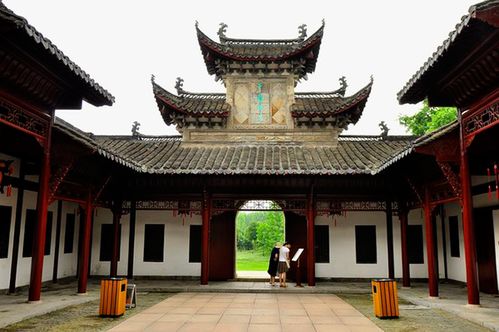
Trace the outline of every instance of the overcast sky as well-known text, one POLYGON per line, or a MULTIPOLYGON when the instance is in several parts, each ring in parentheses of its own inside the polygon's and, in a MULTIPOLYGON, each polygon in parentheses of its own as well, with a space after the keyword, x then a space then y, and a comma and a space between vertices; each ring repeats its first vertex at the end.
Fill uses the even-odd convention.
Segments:
POLYGON ((195 92, 224 92, 224 86, 208 75, 196 37, 194 24, 197 19, 201 29, 213 39, 218 41, 217 30, 220 22, 228 23, 227 36, 235 38, 294 38, 298 36, 298 26, 304 23, 308 25, 308 36, 313 33, 325 18, 326 25, 315 73, 309 75, 309 80, 297 85, 297 91, 330 91, 339 88, 338 78, 345 75, 348 83, 347 96, 354 93, 369 82, 370 76, 374 75, 374 86, 361 120, 354 126, 350 125, 346 134, 380 134, 378 123, 383 120, 388 124, 391 134, 404 134, 406 130, 397 123, 399 114, 414 114, 422 105, 399 105, 395 95, 443 41, 476 1, 463 0, 335 1, 267 1, 256 0, 246 1, 163 1, 93 0, 79 1, 57 0, 4 0, 4 4, 23 17, 117 98, 113 107, 94 107, 85 103, 83 110, 58 110, 57 115, 83 130, 99 134, 129 134, 134 120, 141 122, 140 133, 155 135, 176 134, 175 128, 166 126, 162 120, 153 97, 150 81, 151 74, 155 74, 157 83, 173 92, 176 76, 184 77, 184 90, 195 92))

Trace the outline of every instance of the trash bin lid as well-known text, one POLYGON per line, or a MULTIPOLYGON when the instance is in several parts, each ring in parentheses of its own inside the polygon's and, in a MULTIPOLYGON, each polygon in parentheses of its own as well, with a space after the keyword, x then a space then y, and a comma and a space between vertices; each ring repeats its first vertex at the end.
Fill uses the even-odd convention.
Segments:
POLYGON ((378 279, 373 279, 373 281, 378 282, 391 282, 396 280, 393 279, 385 278, 382 278, 378 279))
POLYGON ((102 278, 102 280, 108 280, 119 281, 126 280, 126 278, 124 277, 105 277, 107 278, 102 278))

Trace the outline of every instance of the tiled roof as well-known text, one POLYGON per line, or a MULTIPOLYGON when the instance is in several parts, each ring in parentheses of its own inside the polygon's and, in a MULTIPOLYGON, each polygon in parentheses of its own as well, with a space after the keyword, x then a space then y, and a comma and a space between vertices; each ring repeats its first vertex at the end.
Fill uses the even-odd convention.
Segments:
MULTIPOLYGON (((360 117, 370 94, 373 82, 371 78, 371 82, 352 96, 344 97, 346 85, 333 92, 297 92, 295 95, 295 102, 290 109, 291 113, 294 118, 317 118, 329 117, 341 114, 348 115, 345 125, 352 123, 356 123, 360 117)), ((152 80, 153 90, 160 111, 164 120, 167 125, 174 124, 178 125, 179 119, 187 117, 204 117, 209 118, 213 117, 228 118, 230 110, 230 105, 226 103, 226 95, 223 93, 192 93, 180 90, 178 95, 172 93, 163 88, 152 80)))
POLYGON ((212 116, 216 115, 227 116, 230 110, 230 106, 226 102, 226 93, 191 93, 187 92, 177 95, 171 93, 153 81, 153 91, 159 106, 166 105, 172 108, 176 111, 187 115, 208 116, 212 116))
POLYGON ((243 62, 249 62, 256 63, 261 62, 266 63, 283 61, 302 57, 305 61, 303 71, 307 73, 312 73, 315 69, 324 30, 324 24, 313 34, 308 39, 270 40, 233 39, 221 37, 221 42, 214 41, 201 31, 196 24, 197 36, 209 74, 216 74, 220 69, 216 59, 243 62))
POLYGON ((371 82, 352 96, 344 97, 336 92, 330 93, 295 93, 295 102, 291 107, 291 113, 293 117, 327 117, 345 113, 349 113, 348 122, 356 124, 361 115, 371 91, 373 82, 371 79, 371 82))
MULTIPOLYGON (((416 103, 426 98, 431 87, 440 80, 440 76, 446 77, 454 69, 447 62, 461 61, 469 53, 476 49, 476 43, 481 43, 483 39, 487 37, 489 33, 497 35, 497 29, 499 25, 499 0, 488 0, 470 7, 468 15, 463 16, 461 20, 447 38, 409 80, 401 90, 396 94, 398 99, 401 104, 408 103, 416 103)), ((477 74, 477 77, 465 77, 464 81, 478 81, 479 85, 485 84, 489 84, 497 86, 497 62, 498 54, 496 37, 496 42, 495 49, 491 50, 487 65, 485 63, 481 68, 472 70, 472 75, 477 74)), ((477 88, 467 86, 467 90, 477 90, 477 88)))
POLYGON ((114 97, 94 80, 74 62, 72 61, 47 38, 45 37, 32 26, 28 23, 26 19, 17 15, 0 1, 0 18, 2 21, 2 25, 6 23, 13 26, 14 29, 16 29, 27 36, 36 46, 41 48, 47 56, 54 58, 60 65, 71 73, 76 78, 81 82, 81 84, 98 96, 86 96, 84 99, 97 106, 104 105, 112 105, 114 101, 114 97))
POLYGON ((379 168, 394 156, 408 149, 411 137, 390 137, 384 140, 377 136, 340 137, 338 147, 322 146, 305 146, 286 144, 226 145, 211 146, 183 146, 179 136, 167 137, 151 137, 143 139, 139 139, 128 137, 96 136, 95 139, 99 147, 98 151, 102 155, 139 172, 154 174, 264 174, 277 175, 307 174, 328 175, 359 174, 376 174, 379 168))

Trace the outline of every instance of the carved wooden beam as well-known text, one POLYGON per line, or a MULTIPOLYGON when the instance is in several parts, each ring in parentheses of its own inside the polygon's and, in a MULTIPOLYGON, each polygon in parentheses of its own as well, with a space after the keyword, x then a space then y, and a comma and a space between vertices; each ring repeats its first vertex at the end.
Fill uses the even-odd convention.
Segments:
POLYGON ((49 192, 49 203, 53 202, 58 189, 61 184, 62 183, 73 166, 76 158, 70 157, 65 157, 67 158, 57 159, 58 166, 52 170, 50 179, 49 192))
POLYGON ((102 193, 105 188, 109 182, 111 178, 111 175, 110 175, 106 177, 100 186, 98 186, 98 189, 93 197, 94 198, 93 203, 94 204, 96 204, 102 193))
POLYGON ((441 162, 437 160, 437 163, 451 188, 453 192, 456 196, 460 198, 462 194, 460 182, 459 175, 455 173, 451 166, 452 165, 448 162, 441 162))
POLYGON ((421 193, 409 177, 406 177, 406 181, 407 181, 410 187, 416 196, 418 200, 418 201, 421 205, 423 202, 423 197, 421 193))

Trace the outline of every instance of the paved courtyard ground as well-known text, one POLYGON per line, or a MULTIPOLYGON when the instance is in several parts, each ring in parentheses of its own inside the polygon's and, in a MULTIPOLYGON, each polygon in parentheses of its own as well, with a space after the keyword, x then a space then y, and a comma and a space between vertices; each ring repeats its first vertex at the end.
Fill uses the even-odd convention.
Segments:
POLYGON ((466 286, 441 282, 439 299, 429 299, 426 283, 414 283, 411 289, 399 289, 400 319, 380 320, 373 315, 370 281, 348 282, 318 282, 315 287, 294 288, 292 282, 288 288, 271 287, 266 280, 222 282, 212 282, 202 287, 197 280, 135 280, 139 291, 137 308, 127 311, 122 318, 99 318, 98 313, 99 279, 90 279, 88 296, 76 296, 76 282, 44 285, 41 304, 27 304, 27 290, 23 289, 16 295, 0 295, 0 331, 69 331, 74 332, 105 331, 120 325, 120 329, 141 330, 144 326, 147 332, 158 324, 182 331, 192 329, 201 331, 223 329, 228 324, 236 330, 254 330, 256 325, 264 329, 288 331, 300 328, 300 332, 308 330, 320 331, 327 325, 337 325, 334 330, 359 330, 359 325, 370 329, 369 321, 384 331, 484 331, 488 329, 499 331, 499 297, 481 293, 481 307, 466 306, 466 286), (347 317, 356 318, 349 327, 347 317), (207 324, 200 330, 201 323, 207 324), (319 311, 311 312, 314 307, 319 311), (167 300, 172 296, 176 300, 167 300), (291 320, 298 322, 289 324, 291 320))
POLYGON ((145 331, 237 331, 251 332, 263 331, 267 332, 282 331, 290 332, 351 331, 382 331, 374 323, 353 307, 335 295, 329 294, 259 294, 243 293, 239 294, 231 293, 181 293, 171 297, 123 322, 109 331, 120 332, 145 331))

